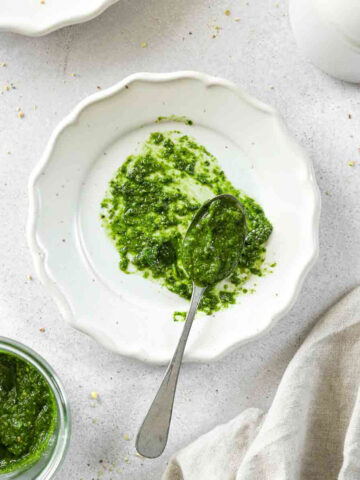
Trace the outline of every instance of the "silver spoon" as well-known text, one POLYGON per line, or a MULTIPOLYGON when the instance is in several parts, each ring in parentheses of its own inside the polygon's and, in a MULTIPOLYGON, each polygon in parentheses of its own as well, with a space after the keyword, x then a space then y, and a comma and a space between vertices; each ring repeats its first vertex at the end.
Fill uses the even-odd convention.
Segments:
MULTIPOLYGON (((190 307, 178 345, 154 400, 139 430, 136 441, 136 448, 139 454, 147 458, 158 458, 163 452, 167 443, 177 383, 185 348, 195 315, 202 297, 207 287, 227 278, 234 270, 238 264, 246 234, 246 224, 243 206, 237 198, 228 194, 222 194, 204 203, 193 219, 186 233, 183 246, 183 260, 184 266, 193 283, 193 290, 190 307), (216 207, 226 208, 231 206, 232 210, 237 209, 241 212, 240 220, 235 231, 236 238, 234 243, 237 247, 232 254, 230 260, 222 255, 218 242, 212 242, 211 253, 218 261, 216 265, 220 262, 221 266, 211 279, 201 277, 204 271, 199 273, 194 266, 193 258, 199 251, 193 248, 192 242, 194 230, 204 228, 204 220, 208 216, 210 206, 215 202, 221 202, 216 207), (217 243, 219 251, 215 251, 217 243)), ((221 233, 226 232, 226 224, 222 225, 221 221, 215 228, 221 233)), ((200 257, 206 255, 209 259, 209 253, 200 252, 200 257)), ((211 230, 211 239, 217 233, 211 230)))

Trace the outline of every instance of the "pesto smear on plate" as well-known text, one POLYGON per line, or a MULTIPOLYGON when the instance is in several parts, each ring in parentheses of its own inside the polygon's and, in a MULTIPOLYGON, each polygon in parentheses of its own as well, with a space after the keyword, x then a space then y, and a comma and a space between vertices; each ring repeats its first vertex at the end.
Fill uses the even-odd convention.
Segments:
MULTIPOLYGON (((143 277, 154 279, 173 292, 187 299, 191 299, 192 289, 192 282, 185 272, 181 256, 183 240, 188 227, 195 214, 205 201, 217 195, 228 193, 238 198, 244 206, 248 231, 236 270, 230 277, 214 286, 207 288, 198 308, 208 315, 236 302, 237 295, 248 292, 244 285, 252 274, 260 276, 264 273, 263 265, 266 251, 265 244, 271 234, 272 228, 262 209, 253 199, 236 189, 226 177, 217 160, 205 147, 197 143, 193 138, 178 131, 152 132, 139 152, 129 156, 118 170, 110 181, 109 188, 101 205, 102 209, 101 214, 102 221, 120 256, 119 267, 124 273, 143 272, 143 277)), ((175 312, 174 320, 184 319, 183 312, 175 312)))
POLYGON ((29 468, 39 460, 46 449, 54 430, 57 418, 57 409, 55 399, 50 387, 40 372, 21 358, 5 353, 0 353, 0 475, 14 471, 29 468))

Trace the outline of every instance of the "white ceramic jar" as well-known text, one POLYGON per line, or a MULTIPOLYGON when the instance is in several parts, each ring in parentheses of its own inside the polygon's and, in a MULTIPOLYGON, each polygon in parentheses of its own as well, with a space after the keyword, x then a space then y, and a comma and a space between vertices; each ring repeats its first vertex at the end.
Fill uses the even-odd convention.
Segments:
POLYGON ((313 63, 330 75, 349 82, 360 83, 360 0, 290 0, 290 21, 298 46, 313 63))

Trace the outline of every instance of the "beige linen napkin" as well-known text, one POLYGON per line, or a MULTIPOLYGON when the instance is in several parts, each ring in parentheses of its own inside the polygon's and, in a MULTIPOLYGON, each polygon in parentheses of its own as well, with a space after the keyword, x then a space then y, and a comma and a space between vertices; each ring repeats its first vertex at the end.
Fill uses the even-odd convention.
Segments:
POLYGON ((229 423, 218 427, 200 438, 173 457, 162 479, 165 480, 360 480, 360 396, 359 392, 360 370, 360 286, 345 297, 320 319, 290 363, 283 377, 270 409, 265 416, 259 409, 248 409, 229 423))

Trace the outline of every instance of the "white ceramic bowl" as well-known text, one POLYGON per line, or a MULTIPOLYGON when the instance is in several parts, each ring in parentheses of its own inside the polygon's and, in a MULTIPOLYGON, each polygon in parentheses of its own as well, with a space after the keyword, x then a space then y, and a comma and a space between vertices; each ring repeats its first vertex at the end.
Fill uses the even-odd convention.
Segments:
POLYGON ((216 156, 233 184, 246 192, 261 204, 274 227, 267 249, 267 263, 278 262, 273 274, 262 277, 254 277, 249 284, 257 283, 256 293, 242 296, 239 303, 212 316, 200 316, 195 320, 185 357, 192 361, 209 361, 265 331, 290 309, 317 254, 320 199, 311 163, 303 152, 289 136, 280 118, 272 108, 252 98, 227 81, 194 72, 181 72, 168 74, 142 74, 132 75, 110 89, 96 94, 85 100, 61 123, 52 136, 42 160, 31 176, 28 239, 38 275, 54 297, 65 319, 78 329, 87 333, 115 352, 155 363, 165 363, 171 358, 183 324, 173 322, 172 313, 177 310, 187 310, 189 303, 137 274, 127 276, 118 269, 118 254, 103 229, 99 220, 100 204, 109 180, 122 162, 151 131, 179 129, 193 136, 216 156), (171 121, 156 123, 158 116, 168 117, 175 114, 193 120, 193 126, 171 121))
POLYGON ((293 31, 300 50, 317 66, 330 75, 349 82, 360 83, 360 0, 290 0, 289 16, 293 31))
POLYGON ((0 31, 7 31, 32 36, 37 36, 44 35, 63 27, 74 24, 84 22, 93 18, 100 14, 108 7, 118 0, 45 0, 45 4, 41 4, 39 0, 1 0, 0 5, 0 31))

